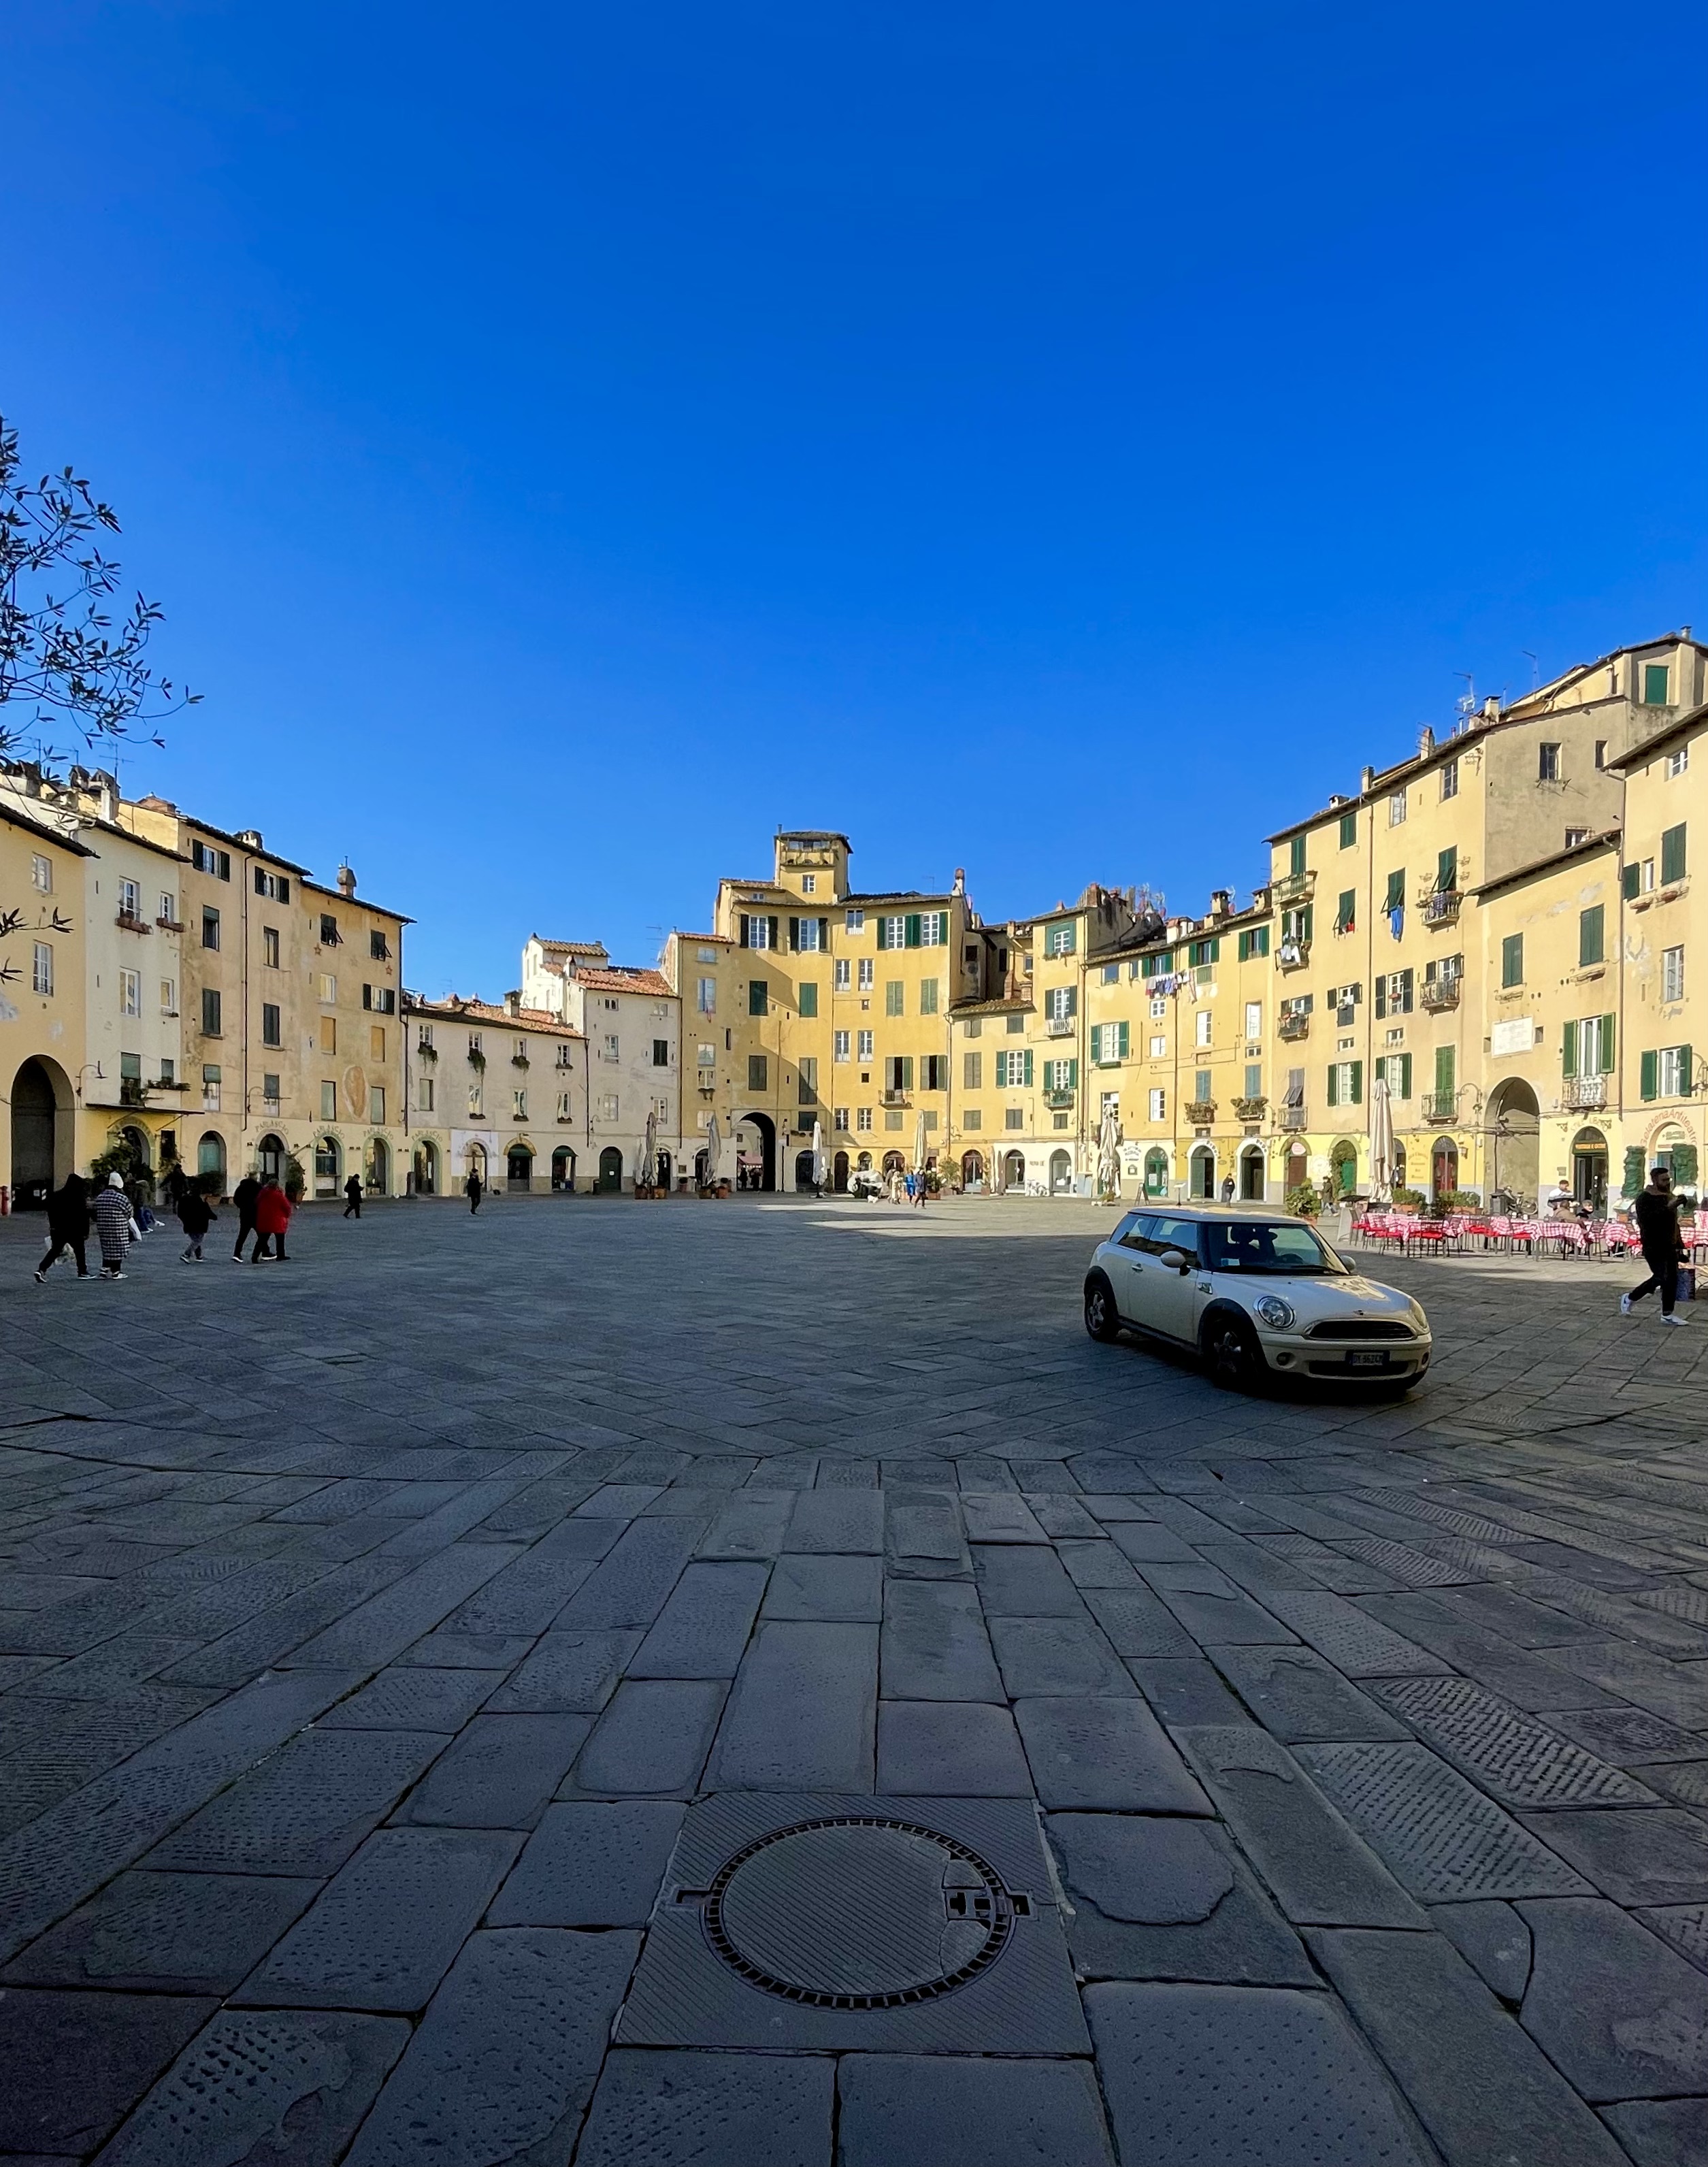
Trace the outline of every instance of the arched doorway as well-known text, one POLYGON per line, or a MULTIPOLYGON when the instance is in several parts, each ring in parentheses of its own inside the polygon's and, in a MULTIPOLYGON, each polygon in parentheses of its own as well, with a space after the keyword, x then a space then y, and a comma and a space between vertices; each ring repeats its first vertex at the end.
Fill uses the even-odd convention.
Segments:
POLYGON ((669 1152, 660 1150, 657 1158, 657 1185, 668 1195, 673 1189, 674 1180, 674 1164, 673 1156, 669 1152))
POLYGON ((575 1176, 576 1154, 567 1147, 561 1146, 553 1150, 551 1163, 551 1184, 553 1190, 574 1189, 575 1176))
POLYGON ((1160 1199, 1167 1195, 1169 1185, 1169 1169, 1167 1154, 1159 1147, 1153 1147, 1146 1153, 1144 1163, 1143 1193, 1147 1199, 1160 1199))
POLYGON ((1072 1186, 1071 1160, 1070 1153, 1065 1149, 1058 1148, 1050 1154, 1048 1164, 1048 1183, 1050 1194, 1053 1195, 1070 1193, 1072 1186))
POLYGON ((980 1152, 970 1150, 962 1154, 961 1174, 963 1187, 970 1192, 982 1188, 985 1171, 984 1162, 980 1152))
POLYGON ((1286 1186, 1289 1194, 1305 1185, 1309 1178, 1309 1156, 1303 1147, 1296 1143, 1288 1149, 1286 1168, 1286 1186))
POLYGON ((1535 1092, 1526 1082, 1515 1077, 1500 1084, 1488 1100, 1487 1124, 1491 1136, 1491 1179, 1493 1189, 1510 1194, 1521 1211, 1533 1211, 1538 1200, 1540 1126, 1538 1105, 1535 1092))
POLYGON ((856 1163, 856 1170, 865 1172, 871 1172, 873 1166, 872 1156, 870 1151, 862 1150, 859 1154, 856 1163))
POLYGON ((531 1191, 534 1155, 531 1147, 520 1139, 510 1142, 506 1151, 506 1184, 509 1192, 526 1194, 531 1191))
POLYGON ((1609 1151, 1605 1134, 1594 1127, 1585 1127, 1573 1137, 1571 1147, 1572 1186, 1574 1200, 1598 1218, 1605 1216, 1609 1169, 1609 1151))
POLYGON ((891 1150, 885 1153, 882 1164, 882 1170, 886 1175, 891 1174, 905 1174, 907 1163, 904 1155, 900 1151, 891 1150))
POLYGON ((770 1118, 763 1113, 751 1112, 740 1116, 733 1126, 737 1147, 739 1186, 773 1192, 777 1185, 777 1147, 775 1126, 770 1118))
POLYGON ((614 1147, 605 1147, 600 1154, 597 1183, 598 1192, 608 1194, 620 1193, 622 1183, 622 1158, 621 1151, 614 1147))
POLYGON ((288 1151, 283 1141, 276 1134, 270 1132, 261 1138, 257 1149, 257 1168, 261 1179, 283 1182, 288 1151))
POLYGON ((217 1132, 210 1131, 204 1133, 198 1142, 197 1171, 199 1182, 206 1188, 217 1183, 219 1194, 225 1192, 227 1166, 227 1152, 225 1139, 217 1132))
POLYGON ((415 1192, 419 1195, 435 1195, 439 1192, 440 1158, 437 1146, 430 1140, 424 1140, 415 1149, 414 1164, 415 1192))
POLYGON ((1351 1140, 1344 1138, 1336 1141, 1331 1148, 1330 1157, 1335 1196, 1339 1199, 1348 1199, 1356 1191, 1358 1175, 1356 1145, 1351 1140))
POLYGON ((73 1129, 71 1116, 73 1103, 68 1079, 56 1064, 38 1057, 23 1062, 13 1078, 10 1098, 13 1191, 14 1209, 44 1209, 49 1189, 58 1185, 72 1169, 73 1129))
POLYGON ((1674 1189, 1696 1190, 1699 1167, 1697 1149, 1684 1126, 1676 1122, 1666 1122, 1653 1134, 1643 1155, 1642 1179, 1646 1181, 1652 1168, 1663 1165, 1671 1171, 1674 1189))
POLYGON ((833 1163, 833 1193, 843 1194, 847 1192, 849 1168, 849 1155, 844 1150, 835 1152, 833 1163))
POLYGON ((1264 1200, 1266 1183, 1266 1156, 1260 1147, 1248 1147, 1240 1152, 1238 1193, 1242 1201, 1261 1202, 1264 1200))
POLYGON ((1003 1184, 1006 1190, 1021 1191, 1024 1189, 1026 1179, 1026 1163, 1023 1153, 1016 1148, 1008 1152, 1003 1158, 1003 1184))
POLYGON ((489 1179, 487 1155, 484 1146, 477 1142, 469 1142, 464 1149, 464 1179, 472 1175, 478 1177, 484 1186, 488 1184, 489 1179))
POLYGON ((810 1192, 814 1189, 815 1155, 810 1149, 796 1153, 794 1169, 794 1187, 797 1192, 804 1191, 810 1192))
POLYGON ((383 1196, 390 1194, 390 1149, 385 1139, 373 1136, 369 1142, 364 1173, 364 1186, 370 1194, 383 1196))
POLYGON ((140 1174, 146 1175, 151 1171, 153 1161, 151 1143, 148 1132, 138 1126, 126 1126, 117 1131, 118 1140, 125 1145, 132 1153, 134 1164, 140 1174))
POLYGON ((1207 1144, 1194 1147, 1191 1155, 1189 1171, 1189 1192, 1193 1200, 1213 1200, 1216 1193, 1216 1159, 1214 1148, 1207 1144))
POLYGON ((342 1155, 341 1144, 336 1136, 325 1135, 316 1140, 314 1158, 315 1187, 316 1197, 330 1198, 338 1195, 342 1184, 342 1155))
POLYGON ((1452 1138, 1442 1137, 1436 1140, 1431 1150, 1431 1194, 1438 1198, 1457 1191, 1459 1185, 1457 1147, 1452 1138))

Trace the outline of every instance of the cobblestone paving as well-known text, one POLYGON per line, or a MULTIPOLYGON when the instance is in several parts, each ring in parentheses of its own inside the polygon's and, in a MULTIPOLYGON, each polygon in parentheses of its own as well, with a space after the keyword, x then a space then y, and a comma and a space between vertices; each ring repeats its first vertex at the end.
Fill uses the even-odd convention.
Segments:
POLYGON ((1082 1335, 1077 1287, 1105 1212, 1015 1199, 904 1214, 881 1205, 498 1201, 479 1217, 431 1204, 300 1216, 288 1266, 181 1268, 171 1232, 145 1242, 121 1285, 29 1283, 34 1227, 0 1228, 0 2160, 141 2167, 1111 2167, 1699 2163, 1708 2159, 1708 1423, 1698 1399, 1708 1334, 1616 1315, 1625 1268, 1470 1259, 1378 1264, 1430 1305, 1440 1354, 1427 1386, 1403 1405, 1226 1396, 1183 1364, 1082 1335))

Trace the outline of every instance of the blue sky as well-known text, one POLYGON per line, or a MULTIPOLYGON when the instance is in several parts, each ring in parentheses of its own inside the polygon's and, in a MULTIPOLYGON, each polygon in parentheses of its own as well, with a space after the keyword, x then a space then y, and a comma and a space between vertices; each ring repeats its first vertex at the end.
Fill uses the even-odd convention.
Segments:
POLYGON ((861 886, 944 885, 959 864, 987 918, 1045 907, 1090 880, 1148 881, 1181 909, 1262 874, 1261 834, 1448 722, 1466 671, 1482 696, 1685 621, 1706 625, 1701 143, 1708 137, 1708 20, 1699 6, 1129 5, 582 8, 55 2, 0 20, 9 271, 0 320, 0 400, 36 466, 74 460, 121 509, 125 571, 168 610, 159 658, 206 699, 124 772, 329 872, 346 851, 367 892, 416 916, 407 975, 425 990, 502 991, 529 930, 591 936, 645 961, 669 924, 706 924, 717 874, 763 871, 777 824, 845 828, 861 886))

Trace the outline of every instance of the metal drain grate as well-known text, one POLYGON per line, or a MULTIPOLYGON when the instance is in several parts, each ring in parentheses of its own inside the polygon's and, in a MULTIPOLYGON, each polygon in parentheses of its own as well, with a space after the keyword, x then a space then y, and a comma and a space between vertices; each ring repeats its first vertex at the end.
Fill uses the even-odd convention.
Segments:
POLYGON ((832 2011, 875 2011, 907 2007, 949 1994, 989 1969, 1008 1946, 1016 1916, 1029 1916, 1029 1899, 1008 1891, 997 1870, 969 1845, 939 1831, 891 1816, 840 1815, 798 1821, 760 1835, 727 1857, 706 1890, 681 1890, 678 1902, 700 1905, 705 1937, 720 1959, 751 1985, 796 2004, 832 2011))

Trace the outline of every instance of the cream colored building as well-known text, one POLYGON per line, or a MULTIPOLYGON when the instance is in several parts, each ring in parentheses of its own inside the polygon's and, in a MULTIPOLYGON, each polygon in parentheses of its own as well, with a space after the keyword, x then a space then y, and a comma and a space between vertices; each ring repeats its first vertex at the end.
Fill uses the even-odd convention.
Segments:
POLYGON ((87 900, 94 850, 70 813, 50 809, 0 772, 0 1209, 34 1208, 81 1163, 79 1096, 85 1081, 87 900))
POLYGON ((646 1185, 676 1188, 685 1184, 682 1121, 682 1004, 677 988, 660 969, 611 965, 600 944, 547 941, 535 935, 523 948, 521 1005, 557 1018, 584 1040, 587 1078, 576 1186, 610 1193, 635 1187, 637 1173, 649 1175, 646 1185), (653 1121, 654 1158, 651 1168, 642 1168, 648 1118, 653 1121))
POLYGON ((569 1190, 590 1185, 585 1164, 588 1064, 585 1037, 547 1011, 526 1007, 516 995, 501 1004, 452 996, 435 1001, 405 993, 402 1017, 405 1051, 410 1193, 418 1196, 461 1195, 471 1174, 512 1195, 569 1190))

